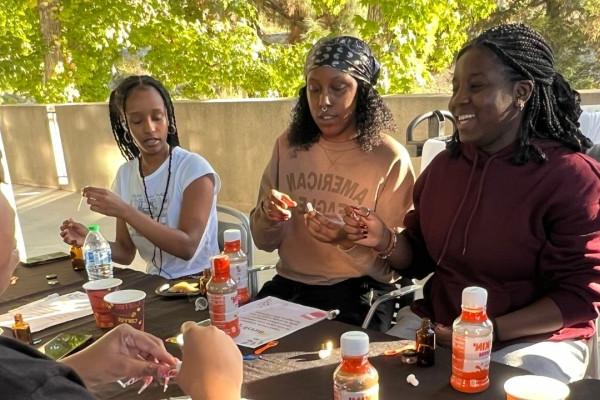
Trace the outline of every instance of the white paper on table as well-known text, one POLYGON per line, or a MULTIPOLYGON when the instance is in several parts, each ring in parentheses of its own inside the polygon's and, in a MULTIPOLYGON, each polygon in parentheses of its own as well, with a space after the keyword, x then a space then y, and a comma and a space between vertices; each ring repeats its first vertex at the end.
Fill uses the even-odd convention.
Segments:
POLYGON ((24 319, 30 326, 31 332, 37 332, 53 326, 92 314, 92 309, 87 294, 80 291, 76 291, 65 295, 52 294, 44 298, 11 310, 7 313, 0 316, 0 326, 11 327, 14 322, 14 314, 21 313, 24 319))
POLYGON ((327 317, 327 312, 316 308, 308 307, 269 296, 263 299, 252 302, 239 308, 240 328, 240 334, 234 339, 237 344, 245 347, 256 348, 270 341, 275 340, 288 335, 296 331, 321 321, 327 317))

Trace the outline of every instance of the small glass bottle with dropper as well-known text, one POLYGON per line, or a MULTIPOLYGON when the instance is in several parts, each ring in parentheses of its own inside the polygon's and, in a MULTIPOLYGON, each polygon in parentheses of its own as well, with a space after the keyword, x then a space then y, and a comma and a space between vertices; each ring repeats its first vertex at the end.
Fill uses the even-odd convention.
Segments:
POLYGON ((29 324, 23 320, 22 314, 18 313, 14 315, 14 323, 12 326, 12 331, 15 338, 25 343, 32 344, 33 340, 32 341, 32 336, 29 324))
POLYGON ((416 333, 417 365, 426 367, 435 365, 435 353, 436 339, 434 330, 430 318, 423 318, 421 328, 416 333))

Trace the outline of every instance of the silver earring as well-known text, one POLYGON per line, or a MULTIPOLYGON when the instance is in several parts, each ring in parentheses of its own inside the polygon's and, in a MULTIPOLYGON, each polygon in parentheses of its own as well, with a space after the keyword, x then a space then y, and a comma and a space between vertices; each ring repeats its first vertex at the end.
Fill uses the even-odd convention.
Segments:
POLYGON ((325 107, 321 107, 321 111, 324 112, 326 112, 328 108, 327 106, 323 106, 325 107))
POLYGON ((525 106, 525 101, 522 99, 520 98, 516 100, 516 107, 519 108, 520 111, 523 111, 525 106))

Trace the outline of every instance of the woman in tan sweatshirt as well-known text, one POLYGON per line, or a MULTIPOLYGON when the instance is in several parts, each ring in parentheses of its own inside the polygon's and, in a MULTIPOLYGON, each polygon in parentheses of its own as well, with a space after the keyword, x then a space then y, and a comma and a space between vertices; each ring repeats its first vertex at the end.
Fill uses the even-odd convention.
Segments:
MULTIPOLYGON (((278 250, 280 259, 277 265, 277 275, 259 292, 259 297, 274 296, 298 303, 323 309, 340 309, 339 320, 360 325, 368 309, 374 291, 388 291, 399 276, 376 259, 385 253, 385 249, 373 249, 355 244, 346 238, 341 216, 346 205, 375 210, 392 226, 401 226, 406 211, 410 208, 414 176, 408 153, 402 145, 383 132, 393 130, 392 115, 374 88, 379 71, 379 65, 365 42, 353 37, 343 36, 324 39, 315 45, 307 57, 305 68, 306 85, 302 88, 288 130, 277 138, 272 155, 263 175, 256 207, 251 213, 251 229, 257 247, 267 251, 278 250)), ((372 327, 384 327, 391 315, 384 310, 380 318, 374 318, 372 327)))

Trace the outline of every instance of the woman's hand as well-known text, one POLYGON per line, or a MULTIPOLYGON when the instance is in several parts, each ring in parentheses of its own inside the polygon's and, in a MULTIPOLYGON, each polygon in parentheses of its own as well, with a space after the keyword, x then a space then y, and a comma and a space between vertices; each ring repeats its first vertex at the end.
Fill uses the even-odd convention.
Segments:
POLYGON ((118 195, 107 189, 94 187, 84 187, 82 195, 87 198, 87 203, 92 211, 100 213, 104 215, 124 219, 130 208, 129 204, 123 201, 118 195))
POLYGON ((74 221, 70 218, 64 221, 63 221, 60 227, 60 235, 65 243, 71 245, 75 245, 79 247, 83 246, 84 241, 87 234, 89 230, 82 224, 74 221))
POLYGON ((436 343, 442 347, 451 348, 452 346, 452 340, 453 332, 452 327, 447 326, 440 324, 436 324, 434 329, 436 336, 436 343))
POLYGON ((376 251, 381 252, 387 248, 391 238, 391 232, 380 218, 371 210, 365 207, 345 206, 345 214, 343 218, 345 224, 344 227, 348 239, 358 244, 368 247, 374 248, 376 251))
POLYGON ((352 245, 344 242, 349 242, 346 238, 346 232, 344 229, 344 223, 342 218, 334 218, 328 217, 321 213, 315 210, 312 210, 304 214, 305 224, 311 236, 320 241, 325 243, 340 244, 345 244, 345 247, 351 247, 352 245))
POLYGON ((75 354, 64 359, 63 362, 75 370, 88 386, 114 382, 119 379, 132 377, 155 376, 158 370, 171 368, 176 366, 176 359, 167 352, 162 340, 150 334, 138 330, 127 324, 121 324, 110 331, 89 347, 75 354))
POLYGON ((290 219, 292 214, 290 209, 288 208, 297 206, 297 203, 288 195, 271 188, 270 194, 261 201, 260 205, 267 218, 272 221, 286 221, 290 219))
POLYGON ((183 361, 180 371, 177 377, 177 381, 182 390, 194 399, 215 400, 236 400, 240 399, 243 374, 242 357, 239 350, 232 339, 223 332, 214 326, 202 327, 193 322, 185 322, 181 327, 184 344, 182 349, 183 361))

